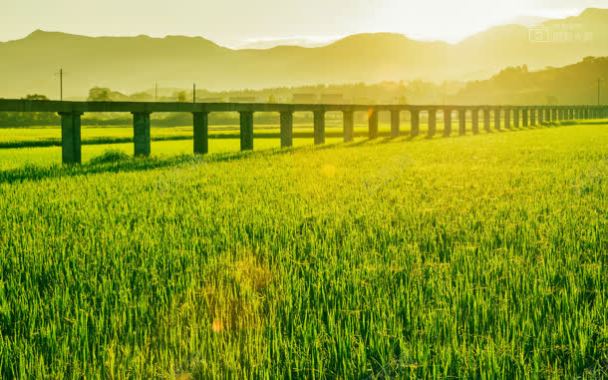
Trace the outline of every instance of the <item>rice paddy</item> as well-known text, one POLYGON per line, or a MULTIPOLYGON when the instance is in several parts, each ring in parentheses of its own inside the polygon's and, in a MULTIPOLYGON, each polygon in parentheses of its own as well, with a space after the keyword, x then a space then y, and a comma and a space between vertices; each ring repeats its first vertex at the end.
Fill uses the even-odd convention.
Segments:
MULTIPOLYGON (((152 141, 153 158, 144 159, 102 154, 109 149, 132 154, 132 144, 84 145, 82 167, 60 167, 60 147, 0 149, 0 376, 4 378, 445 378, 602 378, 608 375, 608 125, 588 124, 480 134, 454 138, 357 140, 345 145, 338 136, 326 147, 311 147, 312 139, 296 139, 296 148, 278 151, 278 139, 255 139, 256 152, 238 153, 238 140, 211 140, 209 157, 193 157, 191 140, 152 141)), ((130 130, 83 129, 83 138, 128 137, 130 130)), ((14 136, 0 129, 0 142, 55 137, 52 128, 48 133, 14 136)), ((188 136, 192 132, 184 127, 157 136, 188 136)))

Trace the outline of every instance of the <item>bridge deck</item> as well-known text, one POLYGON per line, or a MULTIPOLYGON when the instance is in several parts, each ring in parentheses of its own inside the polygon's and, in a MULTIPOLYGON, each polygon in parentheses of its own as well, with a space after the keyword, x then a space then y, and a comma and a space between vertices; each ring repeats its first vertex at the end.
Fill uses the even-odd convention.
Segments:
POLYGON ((104 102, 32 100, 0 99, 0 112, 109 112, 147 112, 151 113, 158 112, 265 112, 334 111, 367 111, 371 109, 379 111, 445 110, 478 109, 497 109, 530 108, 542 109, 547 108, 558 109, 583 107, 587 108, 593 106, 579 106, 513 105, 411 105, 385 104, 289 104, 267 103, 189 103, 167 102, 104 102))

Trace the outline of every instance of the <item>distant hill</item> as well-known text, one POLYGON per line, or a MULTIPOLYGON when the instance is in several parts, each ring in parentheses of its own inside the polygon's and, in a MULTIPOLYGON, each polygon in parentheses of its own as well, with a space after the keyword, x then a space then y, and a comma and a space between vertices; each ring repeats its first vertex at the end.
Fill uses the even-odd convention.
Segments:
POLYGON ((353 35, 322 47, 281 46, 269 49, 231 50, 199 37, 170 36, 165 38, 137 37, 87 37, 54 32, 37 31, 20 40, 0 43, 0 97, 19 97, 29 93, 42 93, 55 98, 57 94, 57 78, 53 75, 61 66, 65 71, 65 95, 86 98, 87 91, 94 86, 110 87, 125 92, 152 87, 156 81, 164 87, 186 87, 194 81, 199 87, 213 90, 305 85, 319 83, 376 82, 387 80, 468 80, 485 78, 507 66, 527 64, 530 69, 571 64, 586 56, 608 56, 608 9, 588 9, 578 16, 560 20, 547 21, 534 29, 519 25, 498 26, 453 45, 442 42, 415 41, 402 35, 385 33, 353 35))
POLYGON ((453 103, 470 104, 595 104, 597 100, 598 78, 601 78, 600 86, 602 104, 608 104, 608 57, 597 58, 589 57, 578 63, 558 68, 553 68, 532 72, 524 66, 507 68, 488 80, 468 82, 457 94, 449 96, 449 101, 453 103))

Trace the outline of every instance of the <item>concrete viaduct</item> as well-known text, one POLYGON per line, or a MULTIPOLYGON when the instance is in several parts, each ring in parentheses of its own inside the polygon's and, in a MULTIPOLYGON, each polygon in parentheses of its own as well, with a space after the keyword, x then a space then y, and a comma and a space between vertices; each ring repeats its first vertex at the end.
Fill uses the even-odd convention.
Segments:
POLYGON ((453 117, 456 113, 459 135, 466 134, 467 114, 470 114, 471 132, 478 134, 480 123, 487 132, 491 130, 491 116, 494 116, 494 128, 526 127, 543 124, 576 120, 608 118, 608 106, 583 106, 579 105, 565 106, 501 106, 479 105, 475 106, 399 105, 350 105, 243 103, 171 103, 149 102, 79 102, 57 101, 15 100, 0 100, 0 112, 48 112, 57 113, 61 116, 62 160, 65 164, 81 163, 81 116, 88 112, 125 112, 133 114, 133 127, 134 155, 139 156, 149 156, 151 152, 150 123, 150 114, 157 112, 178 112, 191 113, 193 117, 193 154, 207 154, 208 147, 209 114, 213 112, 238 112, 240 116, 240 146, 242 151, 252 150, 254 141, 253 116, 255 112, 276 112, 280 114, 280 135, 281 147, 291 147, 293 139, 293 112, 313 112, 314 143, 318 145, 325 143, 325 113, 330 112, 343 112, 343 137, 345 142, 352 141, 354 134, 354 112, 364 112, 368 113, 368 138, 373 139, 378 137, 378 112, 391 112, 391 137, 400 136, 400 116, 402 112, 410 112, 411 127, 410 134, 415 137, 420 134, 420 117, 423 112, 427 114, 429 136, 436 135, 437 113, 442 112, 445 137, 452 134, 453 117))

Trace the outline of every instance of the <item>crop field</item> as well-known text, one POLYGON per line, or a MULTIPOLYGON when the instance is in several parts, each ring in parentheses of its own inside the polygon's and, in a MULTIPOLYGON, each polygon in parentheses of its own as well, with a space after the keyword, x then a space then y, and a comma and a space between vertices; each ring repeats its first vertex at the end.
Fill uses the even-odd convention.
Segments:
MULTIPOLYGON (((328 146, 312 147, 312 139, 296 139, 294 149, 278 150, 279 139, 255 139, 255 152, 239 153, 237 139, 211 139, 209 156, 193 157, 191 140, 152 141, 152 159, 132 158, 132 143, 83 145, 83 166, 61 167, 59 146, 0 149, 0 378, 312 378, 608 378, 608 125, 598 123, 495 132, 449 138, 382 138, 343 144, 338 136, 327 140, 328 146), (105 153, 109 149, 127 154, 105 153)), ((24 142, 57 138, 59 129, 41 128, 33 131, 0 129, 0 142, 24 142)), ((83 138, 131 137, 131 128, 83 128, 83 138)), ((152 136, 192 136, 189 126, 172 129, 153 129, 152 136)))

